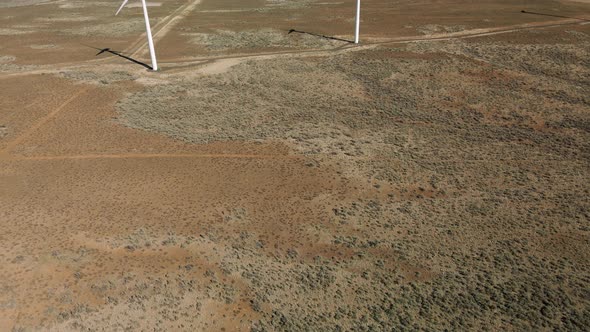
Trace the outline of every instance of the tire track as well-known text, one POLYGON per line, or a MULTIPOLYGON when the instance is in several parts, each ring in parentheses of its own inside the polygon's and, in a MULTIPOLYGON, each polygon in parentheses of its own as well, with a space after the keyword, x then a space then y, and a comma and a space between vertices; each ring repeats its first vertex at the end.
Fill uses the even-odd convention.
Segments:
MULTIPOLYGON (((201 0, 193 0, 178 8, 174 12, 167 16, 152 28, 152 36, 155 44, 158 40, 164 37, 176 23, 186 17, 197 5, 201 3, 201 0)), ((131 57, 145 54, 147 43, 144 32, 133 45, 127 48, 125 52, 130 52, 131 57)))
POLYGON ((4 150, 0 151, 0 156, 6 155, 15 147, 40 128, 46 123, 55 117, 73 101, 80 96, 86 92, 90 88, 83 88, 69 98, 63 103, 55 109, 45 116, 32 126, 19 135, 19 136, 12 141, 7 144, 4 150))
POLYGON ((258 154, 210 154, 188 153, 144 153, 129 153, 127 154, 90 154, 76 155, 54 156, 32 156, 28 157, 24 156, 19 156, 11 157, 10 160, 17 161, 41 161, 64 160, 81 160, 104 159, 157 159, 180 158, 227 159, 274 159, 293 160, 304 159, 305 155, 280 155, 258 154))

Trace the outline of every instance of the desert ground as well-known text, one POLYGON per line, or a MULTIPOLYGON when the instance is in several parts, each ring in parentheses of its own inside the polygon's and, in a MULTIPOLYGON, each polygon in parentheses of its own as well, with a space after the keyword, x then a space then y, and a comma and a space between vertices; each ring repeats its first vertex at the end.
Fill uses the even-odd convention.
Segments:
POLYGON ((1 0, 0 11, 0 331, 421 331, 462 330, 507 331, 587 331, 590 325, 590 1, 427 0, 362 0, 361 44, 353 45, 355 2, 335 0, 148 0, 160 71, 151 71, 140 2, 134 1, 115 18, 120 1, 44 0, 1 0), (95 55, 106 47, 137 62, 107 52, 95 55))

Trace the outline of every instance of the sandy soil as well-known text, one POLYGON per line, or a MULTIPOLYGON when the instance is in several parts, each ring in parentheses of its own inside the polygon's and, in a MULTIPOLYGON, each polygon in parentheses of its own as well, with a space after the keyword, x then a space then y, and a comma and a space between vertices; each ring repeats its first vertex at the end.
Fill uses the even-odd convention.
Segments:
POLYGON ((590 323, 590 224, 590 167, 590 28, 587 3, 542 0, 526 6, 512 1, 363 1, 363 45, 350 45, 353 6, 339 1, 165 1, 149 7, 162 71, 155 73, 122 58, 106 54, 96 57, 97 49, 108 47, 147 63, 140 9, 132 6, 113 18, 118 2, 32 1, 3 3, 0 18, 0 288, 0 331, 138 330, 229 331, 550 330, 586 330, 590 323))

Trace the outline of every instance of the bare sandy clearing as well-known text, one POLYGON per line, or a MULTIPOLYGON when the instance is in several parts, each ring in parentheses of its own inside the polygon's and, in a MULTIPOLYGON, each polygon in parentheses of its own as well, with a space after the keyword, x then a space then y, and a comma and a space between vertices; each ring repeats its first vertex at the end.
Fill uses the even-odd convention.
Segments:
POLYGON ((198 71, 201 73, 207 75, 211 75, 220 74, 226 72, 232 67, 242 62, 242 60, 240 59, 225 59, 221 60, 217 60, 212 64, 208 65, 198 71))
POLYGON ((59 48, 59 46, 54 44, 41 44, 39 45, 30 45, 29 47, 33 49, 40 49, 38 50, 45 49, 50 49, 59 48))
POLYGON ((59 8, 64 9, 76 9, 92 7, 111 7, 115 8, 120 5, 113 2, 101 1, 69 1, 65 3, 60 3, 59 8))
POLYGON ((34 32, 21 29, 5 28, 0 28, 0 35, 4 35, 8 36, 26 34, 34 32))

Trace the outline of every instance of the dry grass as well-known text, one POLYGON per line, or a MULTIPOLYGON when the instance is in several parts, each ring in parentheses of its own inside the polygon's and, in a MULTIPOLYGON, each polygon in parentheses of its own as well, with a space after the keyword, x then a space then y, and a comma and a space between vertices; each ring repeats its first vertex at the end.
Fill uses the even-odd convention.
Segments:
MULTIPOLYGON (((144 20, 140 18, 134 19, 125 18, 115 22, 100 24, 91 24, 85 23, 79 27, 68 29, 58 30, 58 32, 72 35, 89 36, 87 37, 96 36, 107 36, 118 37, 127 36, 133 34, 140 34, 145 31, 145 25, 144 20)), ((151 24, 156 24, 157 21, 153 23, 151 24)))
POLYGON ((229 275, 241 275, 250 287, 252 309, 263 314, 255 330, 381 330, 396 327, 412 330, 513 328, 520 329, 559 328, 581 330, 590 323, 586 290, 589 262, 587 254, 578 255, 588 244, 588 210, 587 161, 590 156, 589 105, 590 68, 587 39, 564 45, 547 44, 536 34, 537 43, 521 45, 490 41, 423 43, 402 48, 380 49, 314 59, 277 59, 244 63, 223 74, 148 88, 119 102, 120 121, 130 126, 161 133, 195 143, 234 140, 281 141, 310 156, 309 168, 336 164, 343 176, 367 180, 379 192, 389 192, 380 198, 366 199, 352 196, 325 204, 333 213, 329 219, 298 233, 298 237, 310 242, 327 233, 334 251, 352 253, 338 259, 300 259, 297 250, 286 250, 281 257, 269 258, 256 253, 263 245, 247 235, 228 239, 233 251, 222 259, 229 275), (566 247, 559 239, 564 236, 575 238, 566 247))
POLYGON ((281 31, 273 29, 263 29, 261 30, 254 30, 237 32, 220 30, 209 34, 201 33, 185 34, 192 37, 193 43, 205 46, 208 50, 216 52, 223 51, 249 49, 249 50, 271 48, 289 48, 293 49, 308 48, 332 48, 346 44, 346 42, 331 40, 315 36, 307 35, 290 34, 286 31, 281 31))

